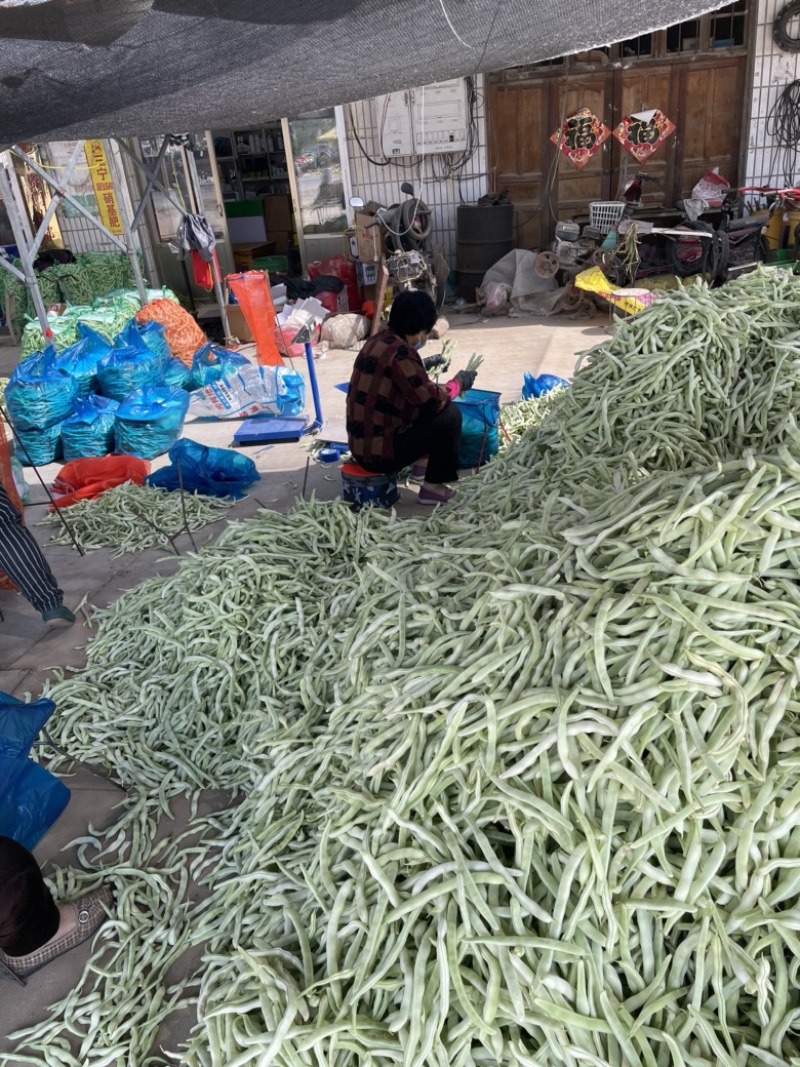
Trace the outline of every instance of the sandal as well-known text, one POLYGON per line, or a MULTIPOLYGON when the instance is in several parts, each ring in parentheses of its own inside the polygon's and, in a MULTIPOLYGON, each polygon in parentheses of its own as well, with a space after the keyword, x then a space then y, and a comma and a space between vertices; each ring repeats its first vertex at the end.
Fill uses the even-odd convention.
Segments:
POLYGON ((7 975, 19 980, 23 980, 56 958, 90 938, 108 918, 108 910, 113 900, 113 891, 110 886, 103 888, 65 907, 74 909, 75 917, 75 925, 73 929, 61 936, 52 939, 38 949, 23 956, 11 956, 0 950, 0 969, 7 975))

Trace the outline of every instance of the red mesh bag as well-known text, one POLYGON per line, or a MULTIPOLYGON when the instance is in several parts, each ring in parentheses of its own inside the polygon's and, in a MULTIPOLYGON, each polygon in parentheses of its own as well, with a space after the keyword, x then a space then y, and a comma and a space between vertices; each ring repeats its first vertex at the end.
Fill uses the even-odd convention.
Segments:
POLYGON ((255 340, 257 360, 260 365, 271 366, 285 364, 276 346, 275 335, 276 317, 268 283, 263 271, 251 271, 234 275, 229 275, 226 280, 240 307, 255 340))
POLYGON ((172 300, 166 299, 157 299, 146 304, 135 316, 137 322, 144 323, 154 321, 162 324, 165 328, 165 338, 173 355, 184 363, 187 367, 191 368, 194 354, 201 347, 207 343, 208 338, 188 312, 172 300))

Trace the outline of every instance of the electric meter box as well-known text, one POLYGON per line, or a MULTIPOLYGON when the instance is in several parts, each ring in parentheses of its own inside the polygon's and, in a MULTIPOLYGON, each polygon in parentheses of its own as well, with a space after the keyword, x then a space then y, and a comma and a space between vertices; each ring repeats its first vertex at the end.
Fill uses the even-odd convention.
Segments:
POLYGON ((469 123, 466 83, 464 79, 456 79, 376 98, 374 102, 374 119, 378 137, 384 155, 389 158, 412 155, 454 153, 464 152, 468 145, 469 123))

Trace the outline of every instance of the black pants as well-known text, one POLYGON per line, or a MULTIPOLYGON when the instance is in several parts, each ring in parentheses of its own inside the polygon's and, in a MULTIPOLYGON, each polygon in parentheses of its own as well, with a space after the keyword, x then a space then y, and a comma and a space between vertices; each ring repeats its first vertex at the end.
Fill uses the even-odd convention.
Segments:
POLYGON ((51 939, 57 931, 60 920, 59 911, 45 883, 36 860, 30 852, 12 839, 0 836, 0 950, 11 956, 22 956, 34 951, 51 939))
POLYGON ((431 483, 449 483, 457 480, 458 456, 461 437, 461 413, 458 405, 450 401, 442 411, 433 417, 413 424, 406 430, 395 436, 395 459, 383 465, 362 464, 365 469, 379 473, 393 473, 411 465, 424 456, 428 456, 426 480, 431 483))
POLYGON ((39 613, 61 605, 63 601, 63 595, 33 535, 22 525, 19 513, 0 483, 0 567, 39 613))

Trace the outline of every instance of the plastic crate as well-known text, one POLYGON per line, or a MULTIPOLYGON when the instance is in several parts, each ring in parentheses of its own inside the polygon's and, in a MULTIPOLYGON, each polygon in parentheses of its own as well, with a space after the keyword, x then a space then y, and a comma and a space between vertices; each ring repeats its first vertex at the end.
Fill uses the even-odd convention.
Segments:
POLYGON ((591 202, 589 206, 590 210, 590 226, 606 234, 621 221, 626 204, 623 202, 591 202))

